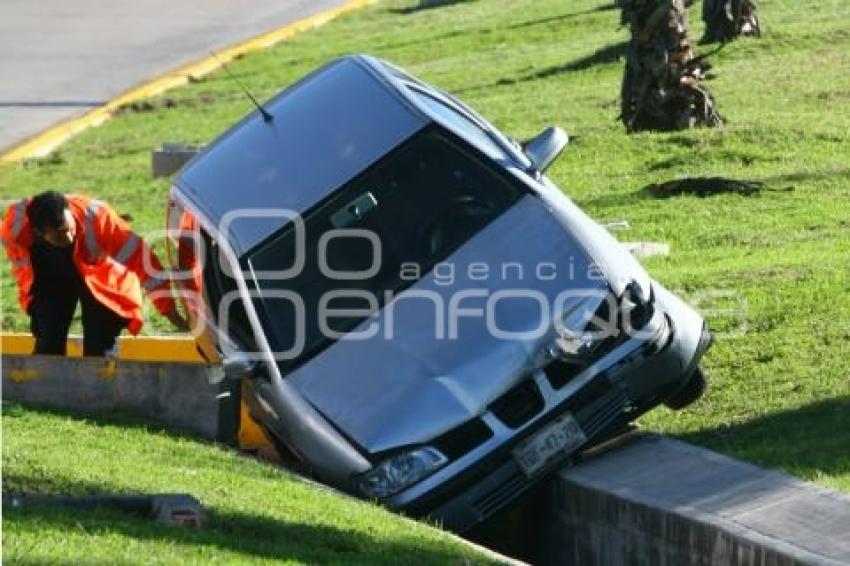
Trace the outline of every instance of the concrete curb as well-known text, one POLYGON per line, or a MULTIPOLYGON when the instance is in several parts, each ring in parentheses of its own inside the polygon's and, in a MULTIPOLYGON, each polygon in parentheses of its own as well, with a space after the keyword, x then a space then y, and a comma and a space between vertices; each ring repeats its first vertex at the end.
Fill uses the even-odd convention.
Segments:
POLYGON ((220 388, 209 383, 207 366, 198 364, 124 361, 100 358, 69 358, 57 356, 22 356, 2 355, 2 399, 30 405, 77 412, 128 411, 147 417, 168 426, 187 431, 206 439, 229 443, 233 434, 236 412, 228 396, 220 397, 220 388), (230 426, 225 425, 229 416, 232 420, 230 426))
POLYGON ((822 488, 776 471, 761 468, 683 442, 655 435, 641 435, 634 441, 560 472, 554 482, 554 513, 548 545, 553 564, 656 564, 660 565, 721 564, 773 566, 799 564, 837 565, 850 563, 850 497, 833 490, 822 488))
MULTIPOLYGON (((118 356, 121 361, 156 362, 168 362, 201 364, 205 363, 197 348, 195 340, 189 336, 123 336, 118 339, 118 356)), ((0 333, 0 353, 7 355, 24 356, 30 356, 34 349, 34 339, 31 334, 17 333, 0 333)), ((69 357, 78 358, 82 356, 82 336, 72 335, 67 342, 67 352, 69 357)))
POLYGON ((342 6, 324 11, 222 50, 215 55, 179 67, 157 78, 145 82, 129 90, 106 104, 80 117, 62 122, 0 154, 0 162, 15 162, 27 158, 44 156, 70 138, 88 128, 99 125, 107 120, 123 105, 159 94, 166 90, 186 83, 192 78, 204 76, 237 57, 254 51, 267 48, 304 31, 323 25, 341 15, 366 6, 371 0, 352 0, 342 6))

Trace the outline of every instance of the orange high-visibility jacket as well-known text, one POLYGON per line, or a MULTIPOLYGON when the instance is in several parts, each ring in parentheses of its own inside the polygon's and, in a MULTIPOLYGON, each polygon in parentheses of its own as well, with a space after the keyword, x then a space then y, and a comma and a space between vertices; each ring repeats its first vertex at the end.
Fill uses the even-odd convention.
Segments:
MULTIPOLYGON (((133 233, 127 222, 121 218, 105 203, 84 196, 66 195, 68 206, 76 222, 76 234, 73 246, 73 261, 87 287, 98 301, 129 321, 128 330, 136 335, 143 325, 141 288, 145 290, 160 313, 167 315, 174 307, 169 280, 157 257, 138 235, 133 233)), ((20 306, 27 312, 32 300, 31 294, 34 277, 29 251, 36 237, 25 214, 31 199, 27 198, 14 203, 8 208, 0 231, 7 254, 12 264, 12 272, 18 280, 20 306)))

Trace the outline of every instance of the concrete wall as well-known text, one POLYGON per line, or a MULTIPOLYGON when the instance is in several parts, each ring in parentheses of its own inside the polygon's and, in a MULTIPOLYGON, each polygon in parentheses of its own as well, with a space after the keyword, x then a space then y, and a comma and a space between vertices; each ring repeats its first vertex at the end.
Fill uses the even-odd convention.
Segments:
POLYGON ((669 438, 640 432, 627 435, 583 455, 581 463, 561 469, 555 476, 524 495, 522 499, 467 535, 478 543, 530 563, 581 566, 683 566, 694 565, 739 566, 788 566, 801 564, 850 565, 850 496, 779 473, 746 463, 669 438))
POLYGON ((70 358, 55 356, 28 356, 2 355, 3 399, 38 406, 84 412, 111 410, 128 411, 153 419, 171 427, 185 430, 206 439, 228 441, 235 416, 230 397, 217 398, 220 388, 209 383, 207 367, 199 364, 128 361, 98 358, 70 358))
POLYGON ((560 471, 553 484, 552 529, 541 543, 548 546, 549 563, 584 565, 598 564, 615 565, 649 564, 674 566, 695 564, 779 566, 801 564, 850 564, 850 497, 833 490, 822 488, 776 471, 760 468, 686 443, 654 435, 644 435, 630 443, 601 453, 577 466, 560 471))

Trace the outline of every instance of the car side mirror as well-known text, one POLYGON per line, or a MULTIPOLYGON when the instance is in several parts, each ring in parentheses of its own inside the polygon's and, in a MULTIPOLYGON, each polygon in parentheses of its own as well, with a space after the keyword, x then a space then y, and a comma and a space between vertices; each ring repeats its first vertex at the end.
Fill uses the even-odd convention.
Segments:
POLYGON ((523 143, 522 146, 524 152, 531 162, 534 169, 539 172, 545 172, 548 168, 560 154, 568 144, 569 138, 566 132, 558 126, 551 126, 542 131, 539 135, 523 143))

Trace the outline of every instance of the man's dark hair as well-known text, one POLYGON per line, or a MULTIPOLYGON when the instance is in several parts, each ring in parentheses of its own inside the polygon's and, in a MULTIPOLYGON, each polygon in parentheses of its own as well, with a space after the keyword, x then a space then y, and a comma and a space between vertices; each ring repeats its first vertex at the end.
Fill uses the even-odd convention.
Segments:
POLYGON ((32 198, 31 202, 27 210, 27 217, 32 227, 42 232, 46 228, 59 228, 64 222, 64 211, 67 207, 67 201, 64 195, 58 192, 52 190, 48 190, 41 193, 32 198))

